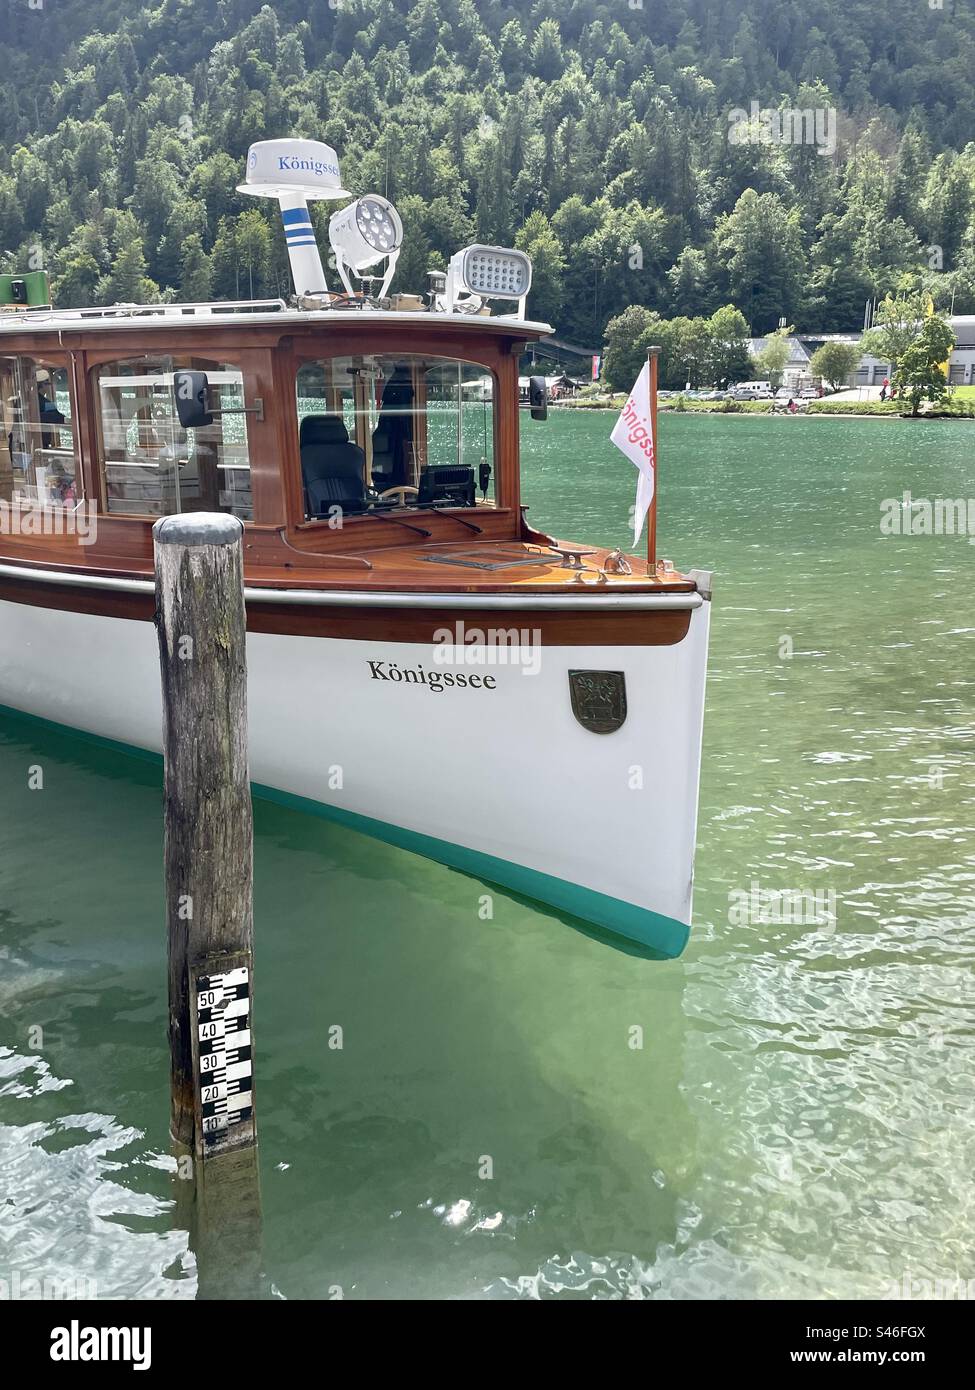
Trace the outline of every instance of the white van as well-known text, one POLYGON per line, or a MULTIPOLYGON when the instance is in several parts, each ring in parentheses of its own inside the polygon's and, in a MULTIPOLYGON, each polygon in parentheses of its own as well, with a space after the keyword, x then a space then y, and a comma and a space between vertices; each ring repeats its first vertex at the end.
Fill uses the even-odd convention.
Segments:
POLYGON ((732 398, 738 400, 770 400, 774 398, 774 392, 770 381, 749 381, 736 384, 732 389, 732 398))

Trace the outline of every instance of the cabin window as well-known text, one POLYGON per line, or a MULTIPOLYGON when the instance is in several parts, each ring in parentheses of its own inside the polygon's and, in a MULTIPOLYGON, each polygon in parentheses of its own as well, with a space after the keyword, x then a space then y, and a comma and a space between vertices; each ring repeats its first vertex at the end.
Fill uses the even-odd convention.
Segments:
POLYGON ((403 354, 331 357, 302 364, 297 374, 297 400, 306 519, 322 519, 410 507, 480 507, 494 504, 494 377, 483 367, 453 359, 403 354))
POLYGON ((106 505, 108 513, 156 516, 198 510, 229 512, 245 521, 253 518, 246 414, 216 415, 211 426, 184 432, 178 421, 173 380, 175 370, 193 369, 207 372, 212 406, 216 409, 243 407, 243 372, 235 366, 183 355, 129 358, 95 368, 100 418, 99 449, 105 484, 106 505))
POLYGON ((0 361, 0 499, 11 504, 74 507, 82 500, 82 485, 77 461, 68 368, 38 358, 23 356, 1 356, 0 361))

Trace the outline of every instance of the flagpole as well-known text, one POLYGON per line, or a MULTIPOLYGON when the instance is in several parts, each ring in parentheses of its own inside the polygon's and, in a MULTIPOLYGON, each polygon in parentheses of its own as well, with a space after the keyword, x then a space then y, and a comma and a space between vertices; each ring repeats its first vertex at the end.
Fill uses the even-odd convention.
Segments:
POLYGON ((652 346, 647 348, 647 358, 649 366, 649 382, 650 416, 653 442, 654 490, 648 517, 647 534, 647 558, 648 572, 654 573, 656 568, 656 550, 657 504, 659 492, 659 452, 657 420, 658 373, 659 346, 652 346))

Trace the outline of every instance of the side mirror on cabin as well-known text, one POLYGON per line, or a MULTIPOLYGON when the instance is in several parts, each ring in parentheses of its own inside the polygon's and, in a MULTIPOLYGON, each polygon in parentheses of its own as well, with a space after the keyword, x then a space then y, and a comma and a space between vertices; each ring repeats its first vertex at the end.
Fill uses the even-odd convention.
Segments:
POLYGON ((529 400, 531 419, 543 421, 547 419, 548 395, 545 376, 532 376, 529 381, 529 400))
POLYGON ((177 413, 181 427, 185 430, 205 427, 213 424, 213 415, 209 409, 209 384, 206 372, 190 370, 176 370, 173 377, 177 413))

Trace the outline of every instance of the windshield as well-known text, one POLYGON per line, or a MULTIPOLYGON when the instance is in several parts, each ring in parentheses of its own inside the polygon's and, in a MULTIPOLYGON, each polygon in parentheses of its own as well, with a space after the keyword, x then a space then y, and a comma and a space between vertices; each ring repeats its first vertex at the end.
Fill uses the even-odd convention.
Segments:
POLYGON ((306 519, 320 519, 405 508, 490 506, 494 503, 493 377, 481 367, 453 359, 403 354, 331 357, 305 363, 296 374, 301 459, 306 519))

